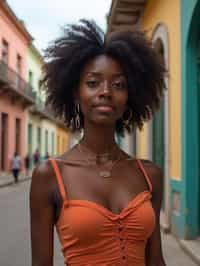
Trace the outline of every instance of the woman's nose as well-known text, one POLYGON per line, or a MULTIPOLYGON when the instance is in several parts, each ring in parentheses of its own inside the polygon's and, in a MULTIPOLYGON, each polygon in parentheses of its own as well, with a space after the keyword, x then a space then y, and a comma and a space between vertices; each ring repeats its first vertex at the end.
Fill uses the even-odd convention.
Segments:
POLYGON ((111 87, 110 87, 108 82, 107 81, 103 82, 103 83, 100 89, 100 95, 111 95, 112 89, 111 91, 111 87))

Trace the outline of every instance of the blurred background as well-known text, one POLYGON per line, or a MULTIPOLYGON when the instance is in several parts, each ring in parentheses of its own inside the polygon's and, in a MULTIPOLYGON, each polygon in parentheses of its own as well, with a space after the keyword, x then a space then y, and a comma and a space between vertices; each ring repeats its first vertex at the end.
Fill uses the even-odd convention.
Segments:
MULTIPOLYGON (((155 50, 160 54, 167 69, 166 85, 167 89, 160 109, 151 121, 146 122, 142 131, 137 130, 131 134, 126 134, 123 138, 116 135, 116 140, 121 147, 131 155, 152 160, 162 168, 164 173, 164 197, 161 214, 161 223, 164 253, 166 258, 167 265, 200 265, 200 92, 200 0, 106 0, 96 1, 88 0, 82 1, 46 0, 42 1, 32 0, 0 0, 0 208, 4 214, 0 221, 0 265, 30 266, 30 260, 29 219, 28 214, 28 195, 32 170, 37 163, 51 156, 58 156, 78 142, 81 134, 72 134, 65 126, 63 122, 55 117, 52 110, 45 105, 45 93, 40 84, 42 76, 41 68, 44 63, 43 52, 51 41, 60 35, 62 27, 68 23, 76 22, 81 18, 93 19, 102 27, 106 34, 120 30, 130 30, 139 29, 147 32, 147 36, 152 40, 155 50), (13 165, 21 165, 18 179, 12 174, 13 165)), ((56 241, 55 250, 56 254, 55 260, 57 266, 63 265, 58 246, 56 241)))

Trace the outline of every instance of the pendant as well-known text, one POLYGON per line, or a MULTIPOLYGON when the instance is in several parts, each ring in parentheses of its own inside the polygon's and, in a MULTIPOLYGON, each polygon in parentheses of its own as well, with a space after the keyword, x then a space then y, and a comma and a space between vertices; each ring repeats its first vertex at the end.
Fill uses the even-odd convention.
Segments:
POLYGON ((106 171, 100 171, 99 173, 100 177, 107 178, 111 177, 111 172, 109 171, 104 170, 106 171))

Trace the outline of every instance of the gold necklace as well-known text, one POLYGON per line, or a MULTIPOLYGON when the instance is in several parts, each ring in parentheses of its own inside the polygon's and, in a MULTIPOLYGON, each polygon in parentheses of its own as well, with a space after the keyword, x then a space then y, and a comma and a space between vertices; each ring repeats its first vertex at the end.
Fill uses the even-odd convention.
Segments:
POLYGON ((90 159, 90 161, 88 157, 85 157, 85 160, 88 166, 91 166, 91 162, 94 162, 94 160, 96 164, 95 164, 99 169, 99 176, 103 178, 111 178, 112 176, 112 170, 113 168, 116 164, 118 162, 123 159, 119 157, 121 156, 116 157, 118 158, 114 160, 111 160, 111 153, 105 152, 107 153, 97 154, 96 154, 87 148, 85 146, 84 149, 80 143, 78 143, 78 148, 80 152, 84 155, 84 154, 86 151, 92 153, 90 154, 94 155, 94 158, 90 159), (100 166, 98 164, 98 160, 100 163, 100 161, 104 163, 111 161, 111 164, 109 168, 101 170, 100 166))

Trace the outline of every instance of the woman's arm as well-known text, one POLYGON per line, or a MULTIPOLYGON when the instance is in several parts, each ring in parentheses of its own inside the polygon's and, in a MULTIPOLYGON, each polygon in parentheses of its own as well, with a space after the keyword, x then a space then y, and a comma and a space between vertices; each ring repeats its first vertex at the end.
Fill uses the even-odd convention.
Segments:
POLYGON ((50 202, 50 194, 52 190, 53 179, 53 175, 51 167, 49 162, 47 161, 42 163, 36 167, 33 173, 31 185, 30 196, 30 207, 31 229, 31 234, 32 256, 32 266, 53 266, 53 246, 54 216, 54 212, 52 204, 50 202))
POLYGON ((149 177, 150 177, 153 189, 152 196, 152 205, 155 212, 156 218, 156 226, 154 231, 149 239, 147 243, 146 250, 146 266, 166 266, 166 264, 163 257, 161 241, 160 226, 160 212, 162 200, 163 192, 163 174, 160 168, 156 166, 152 163, 149 163, 149 167, 146 167, 149 177))

